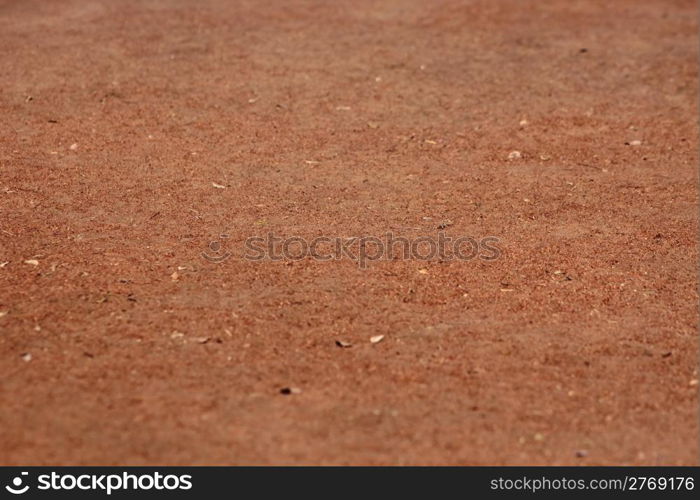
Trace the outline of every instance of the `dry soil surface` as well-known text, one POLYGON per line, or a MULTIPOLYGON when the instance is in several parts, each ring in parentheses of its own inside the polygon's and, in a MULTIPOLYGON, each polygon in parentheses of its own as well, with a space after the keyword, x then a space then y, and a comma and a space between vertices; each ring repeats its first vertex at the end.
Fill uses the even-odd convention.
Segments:
POLYGON ((0 0, 0 464, 698 464, 698 244, 698 29, 697 2, 689 0, 543 1, 272 1, 0 0), (440 226, 448 236, 497 237, 501 254, 497 260, 386 259, 361 268, 353 260, 243 260, 245 238, 273 233, 282 237, 437 236, 440 226), (217 264, 201 256, 210 252, 231 257, 217 264))

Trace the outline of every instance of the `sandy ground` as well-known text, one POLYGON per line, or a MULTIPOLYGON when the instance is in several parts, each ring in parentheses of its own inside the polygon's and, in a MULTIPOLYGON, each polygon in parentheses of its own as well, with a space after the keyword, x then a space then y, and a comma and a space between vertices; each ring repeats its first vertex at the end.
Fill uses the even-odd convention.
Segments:
POLYGON ((172 1, 0 1, 0 464, 698 464, 698 250, 697 1, 540 1, 172 1), (250 261, 240 258, 245 238, 271 232, 288 237, 382 235, 389 230, 406 237, 435 236, 441 224, 450 236, 497 237, 502 254, 497 260, 445 261, 390 260, 370 263, 364 271, 352 260, 250 261), (215 239, 232 258, 216 264, 201 257, 215 239))

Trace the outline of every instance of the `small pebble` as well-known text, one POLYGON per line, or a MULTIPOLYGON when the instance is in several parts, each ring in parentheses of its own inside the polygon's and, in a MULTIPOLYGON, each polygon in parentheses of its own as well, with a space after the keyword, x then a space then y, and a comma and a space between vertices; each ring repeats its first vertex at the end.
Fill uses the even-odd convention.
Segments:
POLYGON ((280 393, 284 395, 294 395, 302 393, 301 389, 294 387, 285 387, 281 389, 280 388, 280 393))
POLYGON ((511 160, 518 159, 522 158, 522 155, 520 151, 511 151, 508 155, 508 159, 511 160))

